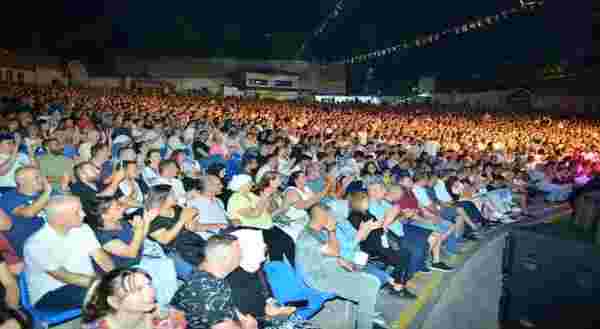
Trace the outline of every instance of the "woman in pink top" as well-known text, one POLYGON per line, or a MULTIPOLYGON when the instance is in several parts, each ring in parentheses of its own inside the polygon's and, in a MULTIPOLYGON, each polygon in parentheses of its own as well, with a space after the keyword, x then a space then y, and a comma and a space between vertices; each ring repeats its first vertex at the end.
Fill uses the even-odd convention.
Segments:
POLYGON ((217 155, 221 155, 225 159, 227 154, 227 150, 224 144, 224 139, 221 133, 219 132, 214 132, 209 141, 211 145, 209 149, 209 156, 217 155))

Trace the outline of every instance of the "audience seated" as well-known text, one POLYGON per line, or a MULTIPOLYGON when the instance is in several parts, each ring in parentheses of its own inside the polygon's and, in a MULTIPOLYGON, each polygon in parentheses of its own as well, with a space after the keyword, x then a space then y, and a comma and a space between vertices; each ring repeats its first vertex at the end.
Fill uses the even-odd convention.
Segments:
POLYGON ((46 208, 47 216, 47 223, 27 239, 24 248, 25 270, 27 276, 31 302, 36 308, 46 311, 61 311, 81 307, 83 303, 86 292, 96 275, 91 258, 103 271, 111 271, 114 266, 112 260, 102 248, 90 227, 82 222, 84 216, 81 204, 78 198, 70 196, 59 196, 51 198, 46 208))
POLYGON ((241 313, 236 307, 231 287, 225 278, 240 266, 241 256, 240 244, 234 235, 217 235, 208 239, 204 252, 197 252, 195 256, 190 254, 186 261, 194 265, 195 269, 190 277, 178 290, 171 302, 174 307, 184 312, 189 329, 258 329, 258 322, 252 315, 241 313))
POLYGON ((125 268, 139 267, 147 272, 155 279, 154 283, 157 290, 157 302, 161 305, 167 305, 177 288, 177 280, 174 262, 162 252, 156 253, 156 247, 150 246, 152 242, 146 240, 151 224, 158 214, 157 210, 146 211, 142 217, 137 215, 129 222, 123 219, 124 206, 119 200, 108 198, 99 204, 97 213, 90 217, 95 219, 88 221, 102 247, 111 257, 116 267, 125 268))
POLYGON ((286 323, 299 327, 309 324, 280 319, 271 311, 284 309, 258 292, 267 292, 256 267, 266 257, 260 246, 267 245, 269 260, 288 261, 315 287, 359 303, 359 328, 371 328, 372 322, 386 325, 372 312, 381 286, 401 297, 414 297, 415 273, 454 270, 445 255, 459 253, 461 239, 478 240, 492 225, 509 224, 535 215, 529 209, 538 192, 549 202, 572 200, 583 192, 597 189, 600 170, 600 142, 596 122, 574 117, 558 119, 533 110, 526 113, 489 112, 470 106, 384 106, 351 104, 327 105, 250 99, 147 95, 116 89, 100 94, 92 88, 3 86, 17 101, 2 109, 5 119, 0 124, 0 231, 6 239, 0 238, 0 281, 6 289, 5 301, 15 307, 14 275, 22 271, 24 257, 32 301, 38 308, 53 310, 80 306, 86 289, 95 277, 90 255, 101 270, 111 270, 113 265, 128 268, 102 284, 109 288, 92 292, 104 313, 88 317, 89 326, 115 326, 113 320, 124 317, 127 327, 137 319, 141 323, 155 317, 137 309, 126 315, 120 310, 141 301, 149 278, 133 268, 141 268, 151 275, 161 319, 168 318, 162 308, 175 292, 175 276, 185 282, 172 304, 184 309, 192 328, 275 328, 286 323), (248 243, 243 232, 235 244, 222 234, 231 230, 250 231, 255 243, 248 243), (199 303, 213 297, 221 304, 204 310, 199 303), (79 206, 87 216, 82 226, 79 206), (242 267, 235 265, 240 252, 242 267), (117 282, 126 276, 129 283, 117 282), (391 275, 382 267, 392 267, 391 275), (133 283, 140 283, 140 294, 133 283))
POLYGON ((357 328, 362 329, 371 329, 374 322, 385 324, 384 320, 379 317, 375 316, 375 306, 379 290, 382 284, 376 276, 360 271, 351 263, 340 257, 340 244, 336 235, 336 224, 334 216, 328 212, 327 206, 317 205, 312 208, 311 218, 305 230, 301 232, 296 244, 296 267, 305 278, 308 285, 321 291, 332 292, 341 297, 358 303, 357 328))
POLYGON ((198 212, 192 208, 183 208, 177 205, 176 198, 170 185, 158 185, 153 187, 149 195, 146 208, 150 210, 157 211, 158 215, 151 221, 148 231, 150 239, 158 243, 162 246, 164 253, 174 261, 178 279, 185 279, 190 276, 193 270, 193 266, 185 261, 182 257, 185 253, 191 252, 198 248, 202 249, 205 244, 205 240, 196 232, 201 232, 207 228, 197 219, 198 212))
POLYGON ((98 203, 98 198, 114 195, 118 189, 120 184, 126 176, 126 173, 124 169, 116 171, 114 175, 111 176, 111 180, 109 185, 105 187, 98 182, 100 173, 100 169, 92 162, 82 162, 75 166, 74 171, 76 181, 71 186, 71 193, 79 198, 86 214, 90 214, 94 213, 98 203))

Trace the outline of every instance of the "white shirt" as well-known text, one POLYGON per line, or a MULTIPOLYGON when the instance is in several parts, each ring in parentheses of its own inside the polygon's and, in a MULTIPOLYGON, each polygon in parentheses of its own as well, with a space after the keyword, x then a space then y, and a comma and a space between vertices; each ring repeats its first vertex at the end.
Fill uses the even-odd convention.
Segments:
POLYGON ((27 239, 24 246, 24 254, 25 270, 27 275, 30 299, 32 304, 36 303, 47 293, 60 288, 66 284, 55 279, 46 272, 50 271, 56 271, 63 268, 69 272, 93 276, 95 272, 90 257, 101 247, 95 235, 88 225, 84 224, 80 227, 72 229, 64 236, 59 234, 49 225, 45 224, 42 228, 27 239))

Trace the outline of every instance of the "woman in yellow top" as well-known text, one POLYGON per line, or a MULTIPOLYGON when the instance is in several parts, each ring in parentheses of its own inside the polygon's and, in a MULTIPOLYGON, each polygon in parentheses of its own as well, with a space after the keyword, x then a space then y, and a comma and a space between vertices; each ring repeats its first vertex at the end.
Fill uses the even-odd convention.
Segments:
POLYGON ((258 228, 262 230, 264 239, 269 249, 270 260, 283 261, 285 256, 290 264, 294 267, 295 261, 295 246, 292 238, 279 228, 273 225, 271 209, 271 196, 277 189, 280 182, 277 176, 270 175, 262 179, 272 179, 269 183, 267 188, 262 189, 260 196, 252 192, 252 178, 248 175, 243 174, 234 176, 227 187, 234 192, 228 203, 228 212, 231 220, 238 223, 242 226, 258 228))

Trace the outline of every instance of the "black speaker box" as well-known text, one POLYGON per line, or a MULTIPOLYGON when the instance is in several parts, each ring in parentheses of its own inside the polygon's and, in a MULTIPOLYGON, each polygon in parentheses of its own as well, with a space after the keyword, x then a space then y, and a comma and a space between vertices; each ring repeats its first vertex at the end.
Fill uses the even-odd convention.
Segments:
POLYGON ((600 328, 600 251, 597 246, 576 241, 564 240, 551 235, 538 233, 530 229, 514 229, 508 234, 503 255, 502 270, 503 278, 499 314, 501 328, 556 328, 563 325, 565 329, 600 328))

